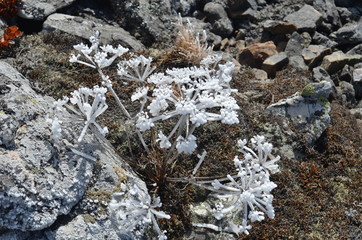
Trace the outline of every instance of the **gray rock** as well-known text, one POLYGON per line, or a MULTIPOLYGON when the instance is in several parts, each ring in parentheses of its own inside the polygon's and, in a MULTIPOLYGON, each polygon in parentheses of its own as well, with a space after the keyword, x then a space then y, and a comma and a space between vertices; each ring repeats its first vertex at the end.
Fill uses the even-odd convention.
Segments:
POLYGON ((325 56, 322 62, 321 66, 325 69, 326 69, 329 74, 332 74, 342 69, 346 64, 352 66, 357 63, 362 61, 362 55, 355 54, 355 55, 344 54, 342 51, 337 51, 329 55, 325 56))
POLYGON ((337 46, 338 44, 338 43, 329 39, 329 38, 322 34, 318 32, 315 32, 314 36, 313 34, 313 41, 315 44, 322 45, 328 48, 333 48, 337 46))
POLYGON ((358 119, 362 119, 362 108, 354 108, 356 109, 352 109, 351 108, 350 113, 356 117, 358 119))
POLYGON ((232 23, 228 17, 226 12, 224 8, 221 4, 212 2, 208 2, 204 7, 204 11, 209 22, 211 23, 212 27, 212 32, 223 37, 227 37, 232 33, 233 29, 232 23))
POLYGON ((177 23, 177 16, 171 16, 171 4, 169 0, 156 0, 152 1, 144 0, 110 0, 109 2, 114 10, 120 24, 120 26, 128 30, 133 35, 139 37, 144 44, 151 45, 154 41, 163 42, 170 41, 169 37, 175 30, 175 23, 177 23))
POLYGON ((322 14, 312 7, 312 6, 308 5, 304 5, 304 7, 300 9, 296 12, 288 15, 283 20, 293 24, 297 27, 298 31, 301 31, 314 32, 316 28, 320 23, 322 20, 322 14))
POLYGON ((355 91, 355 95, 356 99, 362 99, 362 68, 358 68, 353 70, 353 81, 352 83, 354 87, 355 91))
POLYGON ((281 69, 286 65, 287 65, 289 60, 288 59, 287 55, 283 52, 276 54, 267 58, 263 63, 262 65, 262 69, 268 73, 268 75, 272 77, 275 76, 276 71, 280 70, 281 69))
POLYGON ((322 62, 323 57, 332 53, 332 50, 321 45, 309 45, 308 48, 304 48, 302 51, 302 56, 307 65, 311 68, 313 68, 320 64, 321 60, 322 62))
POLYGON ((340 17, 341 21, 343 25, 354 20, 354 16, 352 12, 347 8, 341 7, 337 7, 340 17))
POLYGON ((306 32, 300 34, 297 32, 293 32, 293 33, 288 41, 285 49, 285 53, 286 53, 288 57, 297 56, 301 55, 303 48, 304 48, 308 47, 311 41, 311 39, 310 35, 306 32))
POLYGON ((353 67, 349 66, 350 65, 345 65, 342 69, 341 73, 339 75, 339 81, 352 82, 352 75, 353 67))
POLYGON ((172 11, 174 14, 179 13, 181 13, 182 16, 190 15, 192 12, 192 8, 193 10, 196 6, 197 2, 196 0, 171 0, 171 7, 172 11))
POLYGON ((302 56, 290 56, 289 59, 289 66, 290 66, 297 70, 303 70, 301 71, 308 70, 308 66, 306 65, 302 56))
POLYGON ((362 55, 362 44, 359 44, 355 46, 347 52, 347 54, 354 55, 354 54, 358 54, 362 55))
POLYGON ((335 27, 341 27, 341 22, 340 18, 339 13, 334 2, 335 1, 325 0, 314 0, 313 3, 314 8, 322 14, 324 22, 330 23, 331 24, 335 27))
POLYGON ((331 122, 329 114, 330 108, 328 97, 332 90, 332 85, 328 82, 321 82, 319 83, 311 83, 306 86, 301 93, 297 93, 286 99, 281 100, 278 102, 269 106, 266 111, 272 115, 283 116, 287 118, 294 123, 298 132, 304 133, 306 137, 306 140, 309 145, 313 145, 315 141, 319 138, 325 129, 329 126, 331 122))
MULTIPOLYGON (((36 95, 29 86, 27 81, 8 64, 1 62, 0 66, 1 86, 9 88, 9 92, 1 95, 0 99, 4 113, 18 122, 18 126, 12 140, 16 145, 14 149, 0 148, 0 176, 2 180, 0 184, 0 226, 10 229, 27 230, 39 230, 48 227, 56 220, 59 215, 67 214, 76 203, 81 199, 93 170, 93 164, 68 151, 60 155, 56 155, 56 150, 49 138, 49 129, 46 123, 46 114, 49 114, 48 109, 52 109, 51 98, 45 99, 36 95)), ((90 151, 89 147, 83 150, 90 151)))
POLYGON ((40 0, 22 0, 19 5, 19 11, 18 15, 21 17, 28 19, 37 20, 43 20, 49 15, 57 11, 57 10, 67 6, 73 3, 76 0, 46 0, 48 1, 40 0))
POLYGON ((116 42, 121 45, 138 51, 144 48, 143 44, 141 43, 122 28, 96 22, 79 17, 56 13, 49 16, 43 25, 43 28, 48 31, 59 30, 63 32, 87 39, 97 31, 101 32, 101 40, 103 44, 109 44, 113 42, 116 42))
POLYGON ((337 93, 337 97, 342 101, 344 105, 349 106, 352 104, 353 105, 356 103, 355 90, 352 84, 351 84, 347 82, 341 81, 338 87, 336 87, 337 93))
POLYGON ((335 41, 339 44, 357 44, 362 43, 362 21, 355 23, 349 23, 342 27, 337 30, 337 31, 330 34, 330 38, 335 41))
POLYGON ((359 69, 354 69, 353 74, 353 81, 356 82, 362 82, 362 68, 357 68, 359 69))
POLYGON ((327 71, 323 68, 319 66, 315 68, 314 67, 312 71, 313 73, 313 77, 314 81, 319 82, 325 81, 331 83, 332 86, 335 87, 335 85, 333 81, 327 71))
POLYGON ((227 1, 228 15, 230 18, 235 20, 242 19, 247 19, 254 20, 258 18, 258 10, 257 12, 259 2, 255 0, 240 0, 238 1, 227 1))
POLYGON ((70 124, 67 129, 63 129, 63 138, 57 145, 50 140, 50 126, 45 119, 52 116, 53 98, 38 95, 29 87, 29 81, 8 64, 0 61, 0 115, 0 124, 8 128, 1 127, 0 135, 3 143, 0 147, 0 230, 0 239, 35 239, 42 240, 107 239, 131 239, 118 233, 122 230, 114 226, 106 205, 111 199, 113 192, 120 191, 119 184, 123 182, 129 182, 138 186, 144 193, 148 195, 146 185, 137 177, 126 163, 120 159, 107 141, 101 145, 97 143, 97 139, 91 134, 86 134, 83 144, 74 145, 73 141, 81 129, 74 124, 70 124), (70 148, 75 148, 99 160, 94 161, 74 153, 70 148), (72 220, 68 222, 60 220, 60 215, 68 215, 72 220))

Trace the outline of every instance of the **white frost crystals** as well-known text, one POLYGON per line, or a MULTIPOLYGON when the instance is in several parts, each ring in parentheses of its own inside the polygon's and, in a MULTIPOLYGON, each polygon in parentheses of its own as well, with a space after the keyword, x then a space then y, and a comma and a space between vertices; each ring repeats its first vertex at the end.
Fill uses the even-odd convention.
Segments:
POLYGON ((167 148, 171 144, 165 144, 175 137, 177 143, 176 148, 179 153, 184 153, 191 154, 196 148, 196 137, 191 133, 198 127, 210 121, 220 121, 227 124, 234 124, 239 122, 236 110, 240 109, 232 95, 232 93, 238 90, 231 89, 229 83, 231 79, 231 75, 234 65, 230 62, 223 64, 219 63, 220 59, 216 57, 210 57, 198 67, 177 68, 169 69, 164 73, 156 73, 151 75, 146 81, 150 84, 155 84, 151 96, 145 94, 145 88, 140 89, 134 94, 133 99, 138 99, 142 102, 150 101, 150 103, 147 107, 149 114, 143 112, 138 116, 137 125, 141 132, 150 129, 156 121, 169 119, 175 117, 178 119, 172 130, 167 136, 158 134, 163 137, 158 139, 162 148, 167 148), (215 68, 209 68, 210 61, 214 63, 215 68))
POLYGON ((95 86, 93 89, 82 87, 76 90, 71 93, 72 97, 71 98, 65 97, 63 99, 59 100, 54 103, 55 109, 55 118, 52 122, 53 139, 56 140, 61 137, 61 123, 69 122, 73 124, 76 123, 84 125, 82 130, 77 141, 81 142, 85 134, 89 127, 95 126, 99 133, 103 135, 108 133, 107 127, 102 127, 96 122, 96 118, 104 112, 108 107, 106 103, 106 99, 105 94, 108 90, 106 88, 95 86))
MULTIPOLYGON (((155 68, 152 64, 152 59, 131 54, 129 58, 119 62, 117 72, 120 79, 135 82, 133 86, 137 86, 130 98, 133 102, 139 104, 139 111, 129 112, 115 92, 110 78, 102 70, 111 65, 114 60, 129 50, 120 46, 114 49, 111 45, 100 46, 98 33, 90 39, 91 47, 81 44, 73 46, 80 54, 71 56, 70 61, 82 64, 97 70, 100 76, 102 87, 96 85, 93 89, 82 87, 72 93, 70 98, 66 97, 55 102, 55 116, 51 123, 54 140, 61 138, 62 132, 61 126, 67 123, 78 124, 82 127, 80 134, 76 136, 78 142, 82 141, 87 131, 91 130, 103 144, 103 137, 108 131, 106 127, 101 127, 96 120, 108 108, 105 95, 107 91, 114 99, 124 116, 119 116, 137 135, 147 154, 151 153, 149 147, 153 142, 149 134, 142 133, 156 127, 158 139, 153 139, 163 149, 168 149, 162 164, 162 173, 173 169, 179 153, 192 154, 197 150, 197 140, 195 129, 211 121, 219 121, 226 124, 239 124, 238 112, 239 107, 232 94, 238 91, 231 88, 232 73, 235 67, 233 63, 221 61, 221 57, 208 55, 196 66, 168 69, 163 72, 154 72, 155 68), (169 122, 162 125, 165 120, 169 122)), ((251 147, 247 146, 247 140, 238 141, 239 150, 245 157, 241 160, 236 156, 234 162, 237 172, 222 179, 199 182, 194 176, 206 156, 206 151, 200 156, 200 160, 190 177, 178 178, 175 182, 182 181, 211 190, 218 199, 212 214, 220 224, 202 223, 195 223, 194 226, 210 228, 219 231, 226 231, 238 234, 243 233, 248 234, 251 227, 247 222, 262 221, 266 213, 270 219, 274 217, 271 191, 277 186, 269 179, 270 174, 278 171, 277 161, 279 157, 274 158, 271 154, 273 146, 265 141, 264 137, 256 136, 251 139, 251 147)), ((156 218, 170 219, 169 215, 156 209, 161 207, 160 197, 152 199, 146 192, 140 190, 137 185, 128 182, 121 185, 121 192, 115 193, 109 205, 110 216, 121 232, 131 233, 135 239, 142 237, 147 225, 152 224, 160 239, 167 239, 165 232, 161 231, 156 218)), ((92 157, 73 149, 76 154, 95 161, 92 157)), ((202 45, 203 51, 209 53, 209 49, 202 45)), ((163 180, 172 181, 171 177, 163 180)))
POLYGON ((214 192, 219 201, 215 206, 214 213, 214 217, 218 220, 225 219, 223 228, 212 224, 199 223, 195 223, 194 226, 211 228, 238 234, 242 233, 249 234, 248 230, 252 228, 248 221, 254 222, 264 220, 264 212, 270 218, 274 218, 274 209, 272 205, 273 196, 270 192, 278 186, 274 182, 270 181, 270 173, 275 173, 279 171, 276 163, 281 157, 273 157, 271 153, 273 146, 269 143, 265 142, 264 136, 256 136, 251 139, 252 147, 250 148, 246 146, 247 140, 239 140, 238 145, 240 147, 239 152, 244 153, 244 157, 241 161, 237 155, 234 159, 234 163, 236 167, 237 174, 233 176, 229 175, 224 180, 229 182, 224 184, 217 180, 212 181, 210 186, 206 186, 202 184, 197 184, 214 192))
POLYGON ((118 192, 114 194, 109 205, 109 209, 111 214, 111 218, 114 223, 118 227, 119 231, 126 233, 126 234, 131 233, 134 235, 134 239, 140 239, 149 223, 152 223, 154 229, 158 234, 158 240, 164 240, 168 238, 165 236, 166 231, 161 231, 158 225, 156 218, 161 218, 170 219, 170 216, 163 212, 155 209, 162 206, 159 197, 152 200, 149 195, 139 189, 135 183, 130 186, 123 183, 121 185, 122 192, 118 192))

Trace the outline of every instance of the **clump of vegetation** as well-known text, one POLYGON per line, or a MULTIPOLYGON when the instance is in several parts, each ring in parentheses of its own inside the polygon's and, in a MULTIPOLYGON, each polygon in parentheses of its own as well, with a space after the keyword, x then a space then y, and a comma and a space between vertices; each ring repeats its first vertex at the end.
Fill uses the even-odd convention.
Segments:
MULTIPOLYGON (((56 145, 65 147, 61 141, 63 131, 67 131, 63 124, 69 123, 82 125, 82 130, 75 142, 82 142, 87 131, 93 132, 100 142, 105 144, 104 135, 108 133, 108 128, 100 125, 96 119, 108 108, 106 101, 106 91, 112 96, 126 120, 125 122, 138 138, 144 149, 145 156, 150 160, 146 164, 154 176, 147 179, 154 186, 161 187, 171 181, 191 184, 214 192, 220 200, 213 211, 217 220, 223 219, 223 224, 219 226, 206 223, 193 223, 198 227, 206 227, 238 234, 243 233, 248 234, 251 227, 248 222, 263 221, 265 212, 270 218, 274 217, 271 192, 276 186, 268 177, 279 170, 275 162, 280 158, 271 156, 273 146, 265 141, 264 137, 256 136, 251 139, 251 147, 247 146, 247 140, 238 141, 239 152, 244 155, 243 159, 234 158, 235 171, 229 171, 224 178, 219 176, 207 181, 200 180, 195 176, 206 156, 206 151, 197 156, 199 160, 190 175, 177 179, 171 177, 180 155, 194 153, 198 145, 194 134, 195 130, 209 122, 219 121, 229 125, 239 123, 238 113, 239 107, 232 95, 237 91, 230 86, 234 64, 230 62, 220 63, 221 58, 216 55, 203 56, 197 66, 167 69, 164 73, 153 73, 155 69, 152 65, 152 59, 141 56, 132 57, 118 63, 117 74, 124 80, 138 83, 139 87, 135 89, 131 97, 132 102, 138 102, 140 106, 136 114, 131 115, 114 90, 111 79, 103 70, 111 65, 115 59, 129 50, 119 45, 115 48, 109 45, 101 46, 99 42, 98 33, 90 38, 91 47, 83 43, 73 46, 80 54, 70 56, 70 62, 79 63, 96 70, 102 79, 101 86, 96 85, 92 88, 82 87, 72 92, 70 98, 66 97, 55 102, 55 117, 51 122, 53 137, 56 145), (172 127, 168 131, 161 125, 167 121, 172 127), (158 135, 151 138, 145 133, 150 130, 152 135, 158 135)), ((157 209, 162 206, 156 187, 151 197, 139 190, 136 184, 123 184, 122 191, 113 195, 110 207, 112 219, 123 230, 137 237, 144 232, 147 223, 151 222, 160 239, 166 239, 165 231, 161 231, 156 218, 171 219, 169 215, 157 209)), ((93 157, 72 148, 74 153, 94 161, 93 157)), ((203 47, 197 40, 198 47, 203 47)))
POLYGON ((194 29, 194 27, 190 21, 187 21, 186 25, 182 23, 182 19, 180 18, 178 25, 179 30, 177 34, 174 46, 171 52, 167 54, 163 60, 162 64, 171 64, 174 66, 198 66, 202 60, 211 55, 212 49, 207 43, 207 38, 205 30, 202 33, 202 35, 194 29))
POLYGON ((18 8, 17 6, 19 1, 17 0, 0 0, 0 16, 4 18, 9 19, 13 17, 17 14, 18 10, 18 8))

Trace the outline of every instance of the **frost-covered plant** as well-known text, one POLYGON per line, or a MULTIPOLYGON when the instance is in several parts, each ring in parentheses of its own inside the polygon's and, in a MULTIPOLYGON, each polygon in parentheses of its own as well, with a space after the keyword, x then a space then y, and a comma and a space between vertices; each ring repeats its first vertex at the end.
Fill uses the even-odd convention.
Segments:
MULTIPOLYGON (((152 59, 141 56, 133 56, 129 59, 119 62, 117 72, 121 80, 137 82, 139 86, 130 97, 133 102, 139 102, 139 111, 132 117, 113 89, 111 80, 102 70, 111 65, 115 59, 129 50, 119 45, 116 49, 109 45, 101 46, 99 40, 99 32, 90 38, 91 46, 80 44, 73 46, 80 54, 70 56, 70 61, 88 66, 97 70, 100 75, 102 87, 96 86, 92 89, 83 87, 73 92, 71 98, 66 97, 55 102, 55 118, 51 121, 54 139, 60 139, 62 132, 61 125, 67 122, 82 124, 82 130, 77 140, 80 143, 89 129, 98 136, 104 136, 108 131, 106 127, 102 128, 96 120, 107 108, 105 95, 108 90, 115 99, 117 104, 126 118, 125 122, 132 125, 147 153, 151 153, 142 134, 164 120, 175 124, 168 134, 159 124, 158 141, 160 148, 168 149, 168 153, 162 163, 156 166, 166 169, 157 169, 158 172, 165 173, 167 168, 176 162, 176 157, 171 155, 181 153, 192 154, 197 147, 195 129, 211 121, 220 121, 227 124, 239 123, 237 111, 239 107, 232 95, 236 90, 230 87, 234 65, 230 62, 221 63, 219 56, 210 56, 210 49, 200 40, 199 35, 194 35, 192 26, 189 22, 188 27, 178 36, 201 51, 195 54, 199 58, 197 66, 168 69, 164 72, 153 73, 155 69, 152 65, 152 59)), ((276 163, 279 158, 268 160, 272 149, 272 145, 264 142, 264 138, 257 136, 252 139, 252 148, 246 147, 246 141, 239 141, 240 152, 244 154, 244 159, 240 161, 237 156, 234 161, 238 174, 233 176, 229 175, 224 180, 215 180, 211 182, 199 182, 191 178, 190 183, 206 188, 214 192, 220 200, 217 204, 213 215, 218 219, 227 218, 231 220, 229 225, 220 227, 212 224, 194 224, 198 226, 215 228, 236 233, 248 233, 249 226, 248 221, 260 221, 264 219, 264 212, 270 217, 274 217, 274 212, 271 202, 273 197, 269 192, 277 186, 269 180, 269 174, 278 171, 276 163), (241 215, 242 224, 237 224, 234 220, 241 215)), ((121 192, 114 194, 110 207, 113 220, 117 222, 120 231, 132 232, 135 237, 141 236, 147 224, 152 222, 155 230, 159 235, 159 239, 166 239, 165 233, 161 231, 155 218, 170 218, 170 216, 155 209, 162 206, 159 198, 152 199, 134 184, 128 186, 123 183, 121 192)), ((75 149, 71 149, 75 153, 92 160, 94 158, 75 149)), ((200 156, 200 163, 194 168, 193 176, 205 157, 206 151, 200 156)))
POLYGON ((175 52, 178 54, 188 62, 197 65, 205 58, 212 54, 212 49, 207 43, 207 35, 205 30, 201 32, 196 31, 193 25, 188 18, 186 24, 183 24, 181 16, 177 25, 178 25, 179 31, 176 38, 175 47, 176 45, 175 52))
POLYGON ((204 59, 200 67, 175 68, 166 70, 166 73, 154 73, 146 80, 148 84, 153 84, 152 94, 148 94, 150 87, 144 87, 138 88, 132 97, 132 100, 138 100, 143 103, 149 102, 147 107, 142 106, 141 110, 137 117, 136 125, 141 132, 151 129, 157 121, 164 121, 175 117, 177 120, 171 132, 166 135, 161 131, 158 134, 158 140, 161 148, 168 148, 172 146, 171 142, 173 137, 175 138, 174 145, 179 153, 192 153, 196 148, 196 137, 192 134, 196 128, 210 121, 220 121, 227 124, 239 123, 237 111, 239 108, 231 93, 236 92, 236 90, 230 88, 229 82, 232 79, 231 74, 234 67, 233 63, 228 62, 224 64, 215 64, 217 69, 209 69, 210 62, 217 62, 219 59, 215 57, 204 59))
POLYGON ((156 218, 161 218, 170 219, 170 216, 162 211, 156 210, 156 208, 160 208, 162 205, 159 197, 152 200, 150 196, 144 192, 140 190, 136 184, 128 183, 126 184, 122 183, 121 186, 122 191, 114 194, 109 205, 111 215, 111 218, 117 226, 120 231, 127 234, 132 233, 135 239, 139 239, 142 237, 147 226, 152 222, 154 230, 158 233, 158 239, 161 240, 167 239, 166 234, 165 236, 166 231, 161 231, 158 225, 156 218))
POLYGON ((52 131, 54 140, 58 140, 61 136, 61 124, 66 122, 74 124, 74 123, 84 125, 77 141, 81 142, 86 132, 91 126, 95 126, 99 133, 103 135, 108 133, 107 127, 102 127, 96 122, 96 118, 104 112, 108 107, 106 103, 106 99, 105 94, 107 91, 107 89, 102 87, 95 86, 91 89, 86 87, 82 87, 75 91, 71 92, 72 98, 64 97, 63 99, 59 100, 54 103, 55 113, 55 118, 52 122, 52 131))
POLYGON ((220 199, 214 210, 214 217, 218 220, 225 219, 223 226, 221 227, 211 224, 199 223, 195 223, 194 226, 207 227, 215 230, 226 231, 238 234, 243 233, 248 234, 251 227, 247 222, 263 221, 266 213, 269 218, 274 218, 274 209, 272 205, 273 196, 271 192, 277 185, 270 180, 270 174, 280 171, 276 163, 281 157, 272 157, 271 152, 273 147, 272 144, 265 142, 264 136, 256 136, 251 139, 251 147, 247 147, 247 140, 238 140, 239 151, 245 156, 241 160, 237 155, 234 159, 234 163, 236 167, 237 174, 233 176, 229 175, 223 180, 228 182, 224 183, 218 180, 214 180, 208 183, 194 182, 194 184, 208 189, 214 192, 216 197, 220 199))

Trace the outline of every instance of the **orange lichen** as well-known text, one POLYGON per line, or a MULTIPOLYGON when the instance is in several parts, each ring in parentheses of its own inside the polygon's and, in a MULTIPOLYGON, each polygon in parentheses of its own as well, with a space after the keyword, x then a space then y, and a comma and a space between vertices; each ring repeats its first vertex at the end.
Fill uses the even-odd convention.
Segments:
POLYGON ((14 42, 13 40, 17 37, 21 36, 22 34, 22 33, 17 26, 12 26, 5 28, 5 30, 3 36, 0 40, 0 48, 5 48, 9 46, 10 44, 14 44, 14 42))

